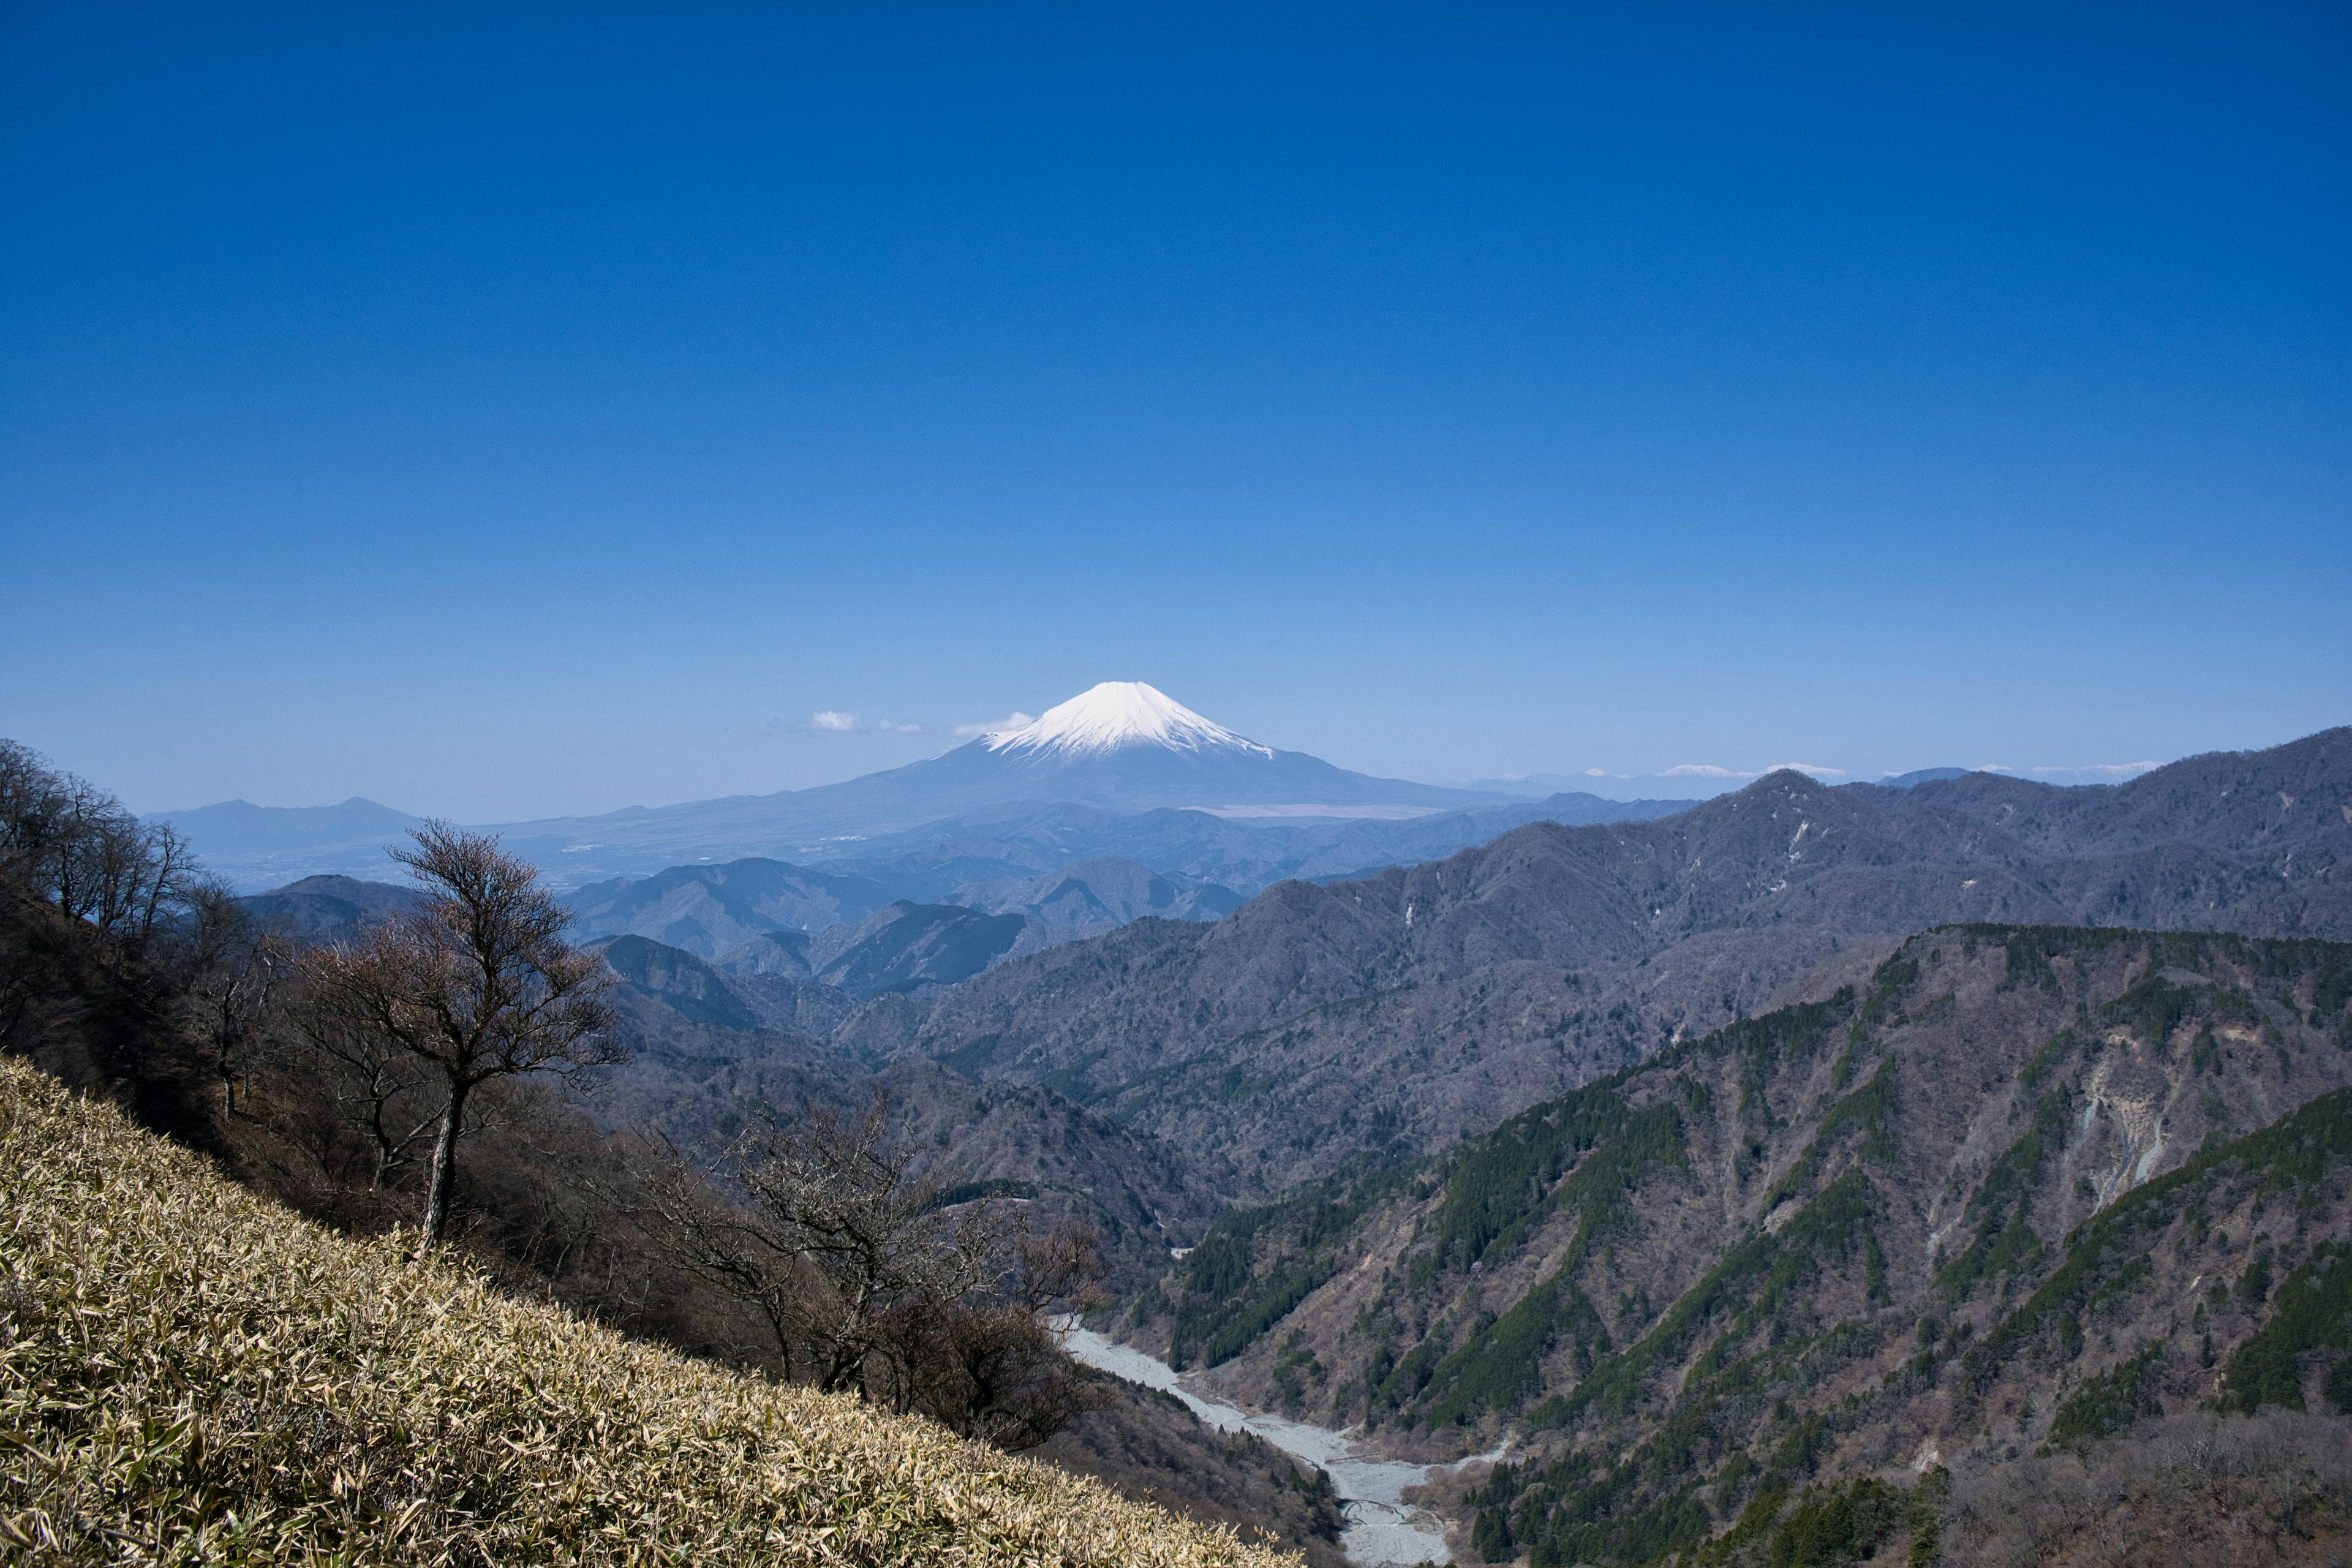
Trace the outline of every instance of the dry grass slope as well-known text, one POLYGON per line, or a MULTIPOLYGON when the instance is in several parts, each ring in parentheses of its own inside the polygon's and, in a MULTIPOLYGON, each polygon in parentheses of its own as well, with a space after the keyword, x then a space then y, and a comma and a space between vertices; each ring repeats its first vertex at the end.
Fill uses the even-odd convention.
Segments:
POLYGON ((353 1240, 323 1230, 216 1177, 204 1163, 16 1062, 0 1065, 0 1557, 122 1563, 1107 1564, 1266 1565, 1297 1561, 1118 1498, 1098 1486, 835 1397, 765 1384, 636 1344, 552 1309, 508 1300, 454 1268, 405 1263, 398 1241, 353 1240))

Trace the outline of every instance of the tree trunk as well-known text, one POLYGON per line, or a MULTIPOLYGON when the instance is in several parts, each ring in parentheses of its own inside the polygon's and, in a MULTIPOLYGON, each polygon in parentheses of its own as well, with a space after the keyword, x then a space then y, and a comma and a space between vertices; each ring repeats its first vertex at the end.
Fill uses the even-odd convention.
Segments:
POLYGON ((458 1138, 467 1088, 453 1085, 438 1128, 431 1163, 425 1215, 416 1257, 421 1259, 441 1242, 445 1235, 455 1179, 455 1152, 458 1138))

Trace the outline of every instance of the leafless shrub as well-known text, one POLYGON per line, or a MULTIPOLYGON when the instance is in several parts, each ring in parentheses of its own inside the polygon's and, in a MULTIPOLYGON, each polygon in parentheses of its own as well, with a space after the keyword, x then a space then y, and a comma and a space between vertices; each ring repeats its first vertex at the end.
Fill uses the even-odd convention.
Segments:
POLYGON ((1957 1474, 1942 1530, 1945 1563, 2073 1565, 2336 1562, 2352 1543, 2352 1423, 2336 1417, 2270 1410, 2255 1417, 2192 1414, 2145 1425, 2130 1436, 2074 1454, 1964 1466, 1957 1474))
POLYGON ((649 1235, 681 1267, 755 1312, 770 1330, 779 1369, 830 1391, 853 1392, 895 1409, 927 1413, 958 1431, 1011 1447, 1028 1447, 1064 1427, 1093 1397, 1042 1321, 1053 1304, 1087 1301, 1099 1268, 1092 1230, 1074 1226, 1040 1237, 1027 1235, 1019 1214, 993 1198, 943 1204, 951 1184, 941 1165, 913 1173, 914 1151, 889 1142, 887 1100, 879 1097, 856 1118, 819 1108, 796 1125, 766 1120, 707 1168, 667 1148, 647 1205, 649 1235))

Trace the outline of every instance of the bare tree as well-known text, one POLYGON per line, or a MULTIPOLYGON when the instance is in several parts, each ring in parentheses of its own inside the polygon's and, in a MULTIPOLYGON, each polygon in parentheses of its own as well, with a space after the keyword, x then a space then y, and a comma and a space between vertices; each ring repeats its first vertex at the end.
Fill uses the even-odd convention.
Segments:
POLYGON ((136 947, 151 938, 167 917, 178 915, 195 888, 195 865, 185 843, 167 826, 146 826, 109 794, 76 776, 54 771, 31 751, 14 742, 0 741, 0 872, 67 914, 136 947))
POLYGON ((1020 1233, 1013 1237, 1011 1276, 999 1299, 898 1308, 886 1352, 897 1408, 918 1410, 962 1434, 1014 1451, 1044 1442, 1101 1400, 1099 1388, 1081 1376, 1049 1327, 1045 1314, 1058 1303, 1082 1311, 1098 1301, 1098 1234, 1084 1222, 1072 1222, 1042 1236, 1020 1233))
POLYGON ((667 1139, 652 1143, 637 1224, 671 1263, 754 1313, 768 1331, 782 1377, 792 1382, 804 1371, 797 1349, 803 1342, 803 1302, 817 1287, 812 1272, 782 1237, 743 1206, 729 1202, 717 1188, 723 1172, 706 1170, 667 1139))
POLYGON ((868 1364, 882 1349, 893 1310, 904 1304, 954 1302, 993 1279, 996 1252, 1011 1227, 995 1205, 982 1202, 948 1212, 939 1205, 940 1176, 908 1174, 912 1151, 887 1143, 887 1097, 877 1096, 865 1115, 852 1118, 821 1108, 797 1127, 768 1119, 732 1145, 720 1168, 747 1201, 728 1205, 671 1150, 671 1177, 656 1200, 666 1236, 679 1262, 761 1313, 773 1333, 788 1376, 800 1359, 813 1381, 826 1390, 866 1392, 868 1364))
POLYGON ((433 822, 413 834, 416 847, 393 853, 432 894, 421 910, 374 928, 357 945, 320 950, 304 965, 320 1004, 342 1026, 392 1043, 431 1068, 441 1100, 430 1163, 420 1258, 444 1238, 455 1186, 455 1159, 470 1094, 489 1079, 536 1073, 565 1074, 626 1059, 625 1051, 605 1034, 614 1018, 605 996, 612 976, 601 959, 562 940, 570 915, 539 882, 535 868, 499 847, 496 837, 433 822))
POLYGON ((672 1147, 661 1150, 663 1174, 648 1187, 659 1240, 674 1261, 755 1312, 770 1330, 784 1375, 932 1416, 961 1432, 1012 1448, 1044 1441, 1087 1405, 1087 1392, 1043 1321, 1054 1302, 1087 1300, 1097 1270, 1095 1233, 1081 1226, 1032 1237, 1017 1213, 992 1199, 945 1205, 951 1180, 943 1166, 912 1172, 913 1151, 887 1140, 888 1100, 880 1096, 856 1118, 820 1108, 794 1127, 771 1120, 737 1141, 713 1171, 698 1170, 672 1147), (721 1196, 721 1183, 740 1193, 740 1203, 721 1196))
POLYGON ((240 1113, 239 1092, 268 1033, 292 963, 287 944, 275 933, 261 928, 223 885, 205 881, 189 895, 186 968, 191 973, 187 992, 220 1089, 223 1121, 233 1121, 240 1113))
POLYGON ((400 1172, 412 1165, 440 1121, 441 1105, 426 1091, 430 1065, 330 998, 315 996, 292 1010, 294 1026, 313 1070, 311 1100, 320 1118, 313 1152, 323 1173, 333 1173, 343 1163, 338 1153, 344 1135, 356 1132, 364 1142, 368 1191, 381 1191, 400 1172))

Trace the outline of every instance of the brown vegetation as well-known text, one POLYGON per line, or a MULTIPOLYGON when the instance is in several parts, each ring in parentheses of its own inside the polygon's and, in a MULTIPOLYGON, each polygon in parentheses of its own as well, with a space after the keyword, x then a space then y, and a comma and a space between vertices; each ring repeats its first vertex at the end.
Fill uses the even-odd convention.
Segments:
POLYGON ((2070 1454, 1998 1464, 1972 1461, 1956 1474, 1940 1530, 1945 1562, 1996 1568, 2129 1568, 2134 1565, 2225 1568, 2270 1563, 2336 1564, 2352 1558, 2352 1422, 2299 1412, 2270 1411, 2251 1418, 2188 1414, 2148 1424, 2126 1438, 2070 1454))
POLYGON ((1276 1555, 1124 1500, 1096 1486, 855 1401, 732 1373, 629 1341, 554 1308, 518 1301, 440 1257, 415 1261, 400 1237, 340 1237, 223 1181, 210 1168, 20 1062, 0 1060, 0 1166, 9 1176, 0 1238, 0 1557, 56 1563, 614 1564, 1160 1564, 1179 1568, 1276 1563, 1276 1555))

